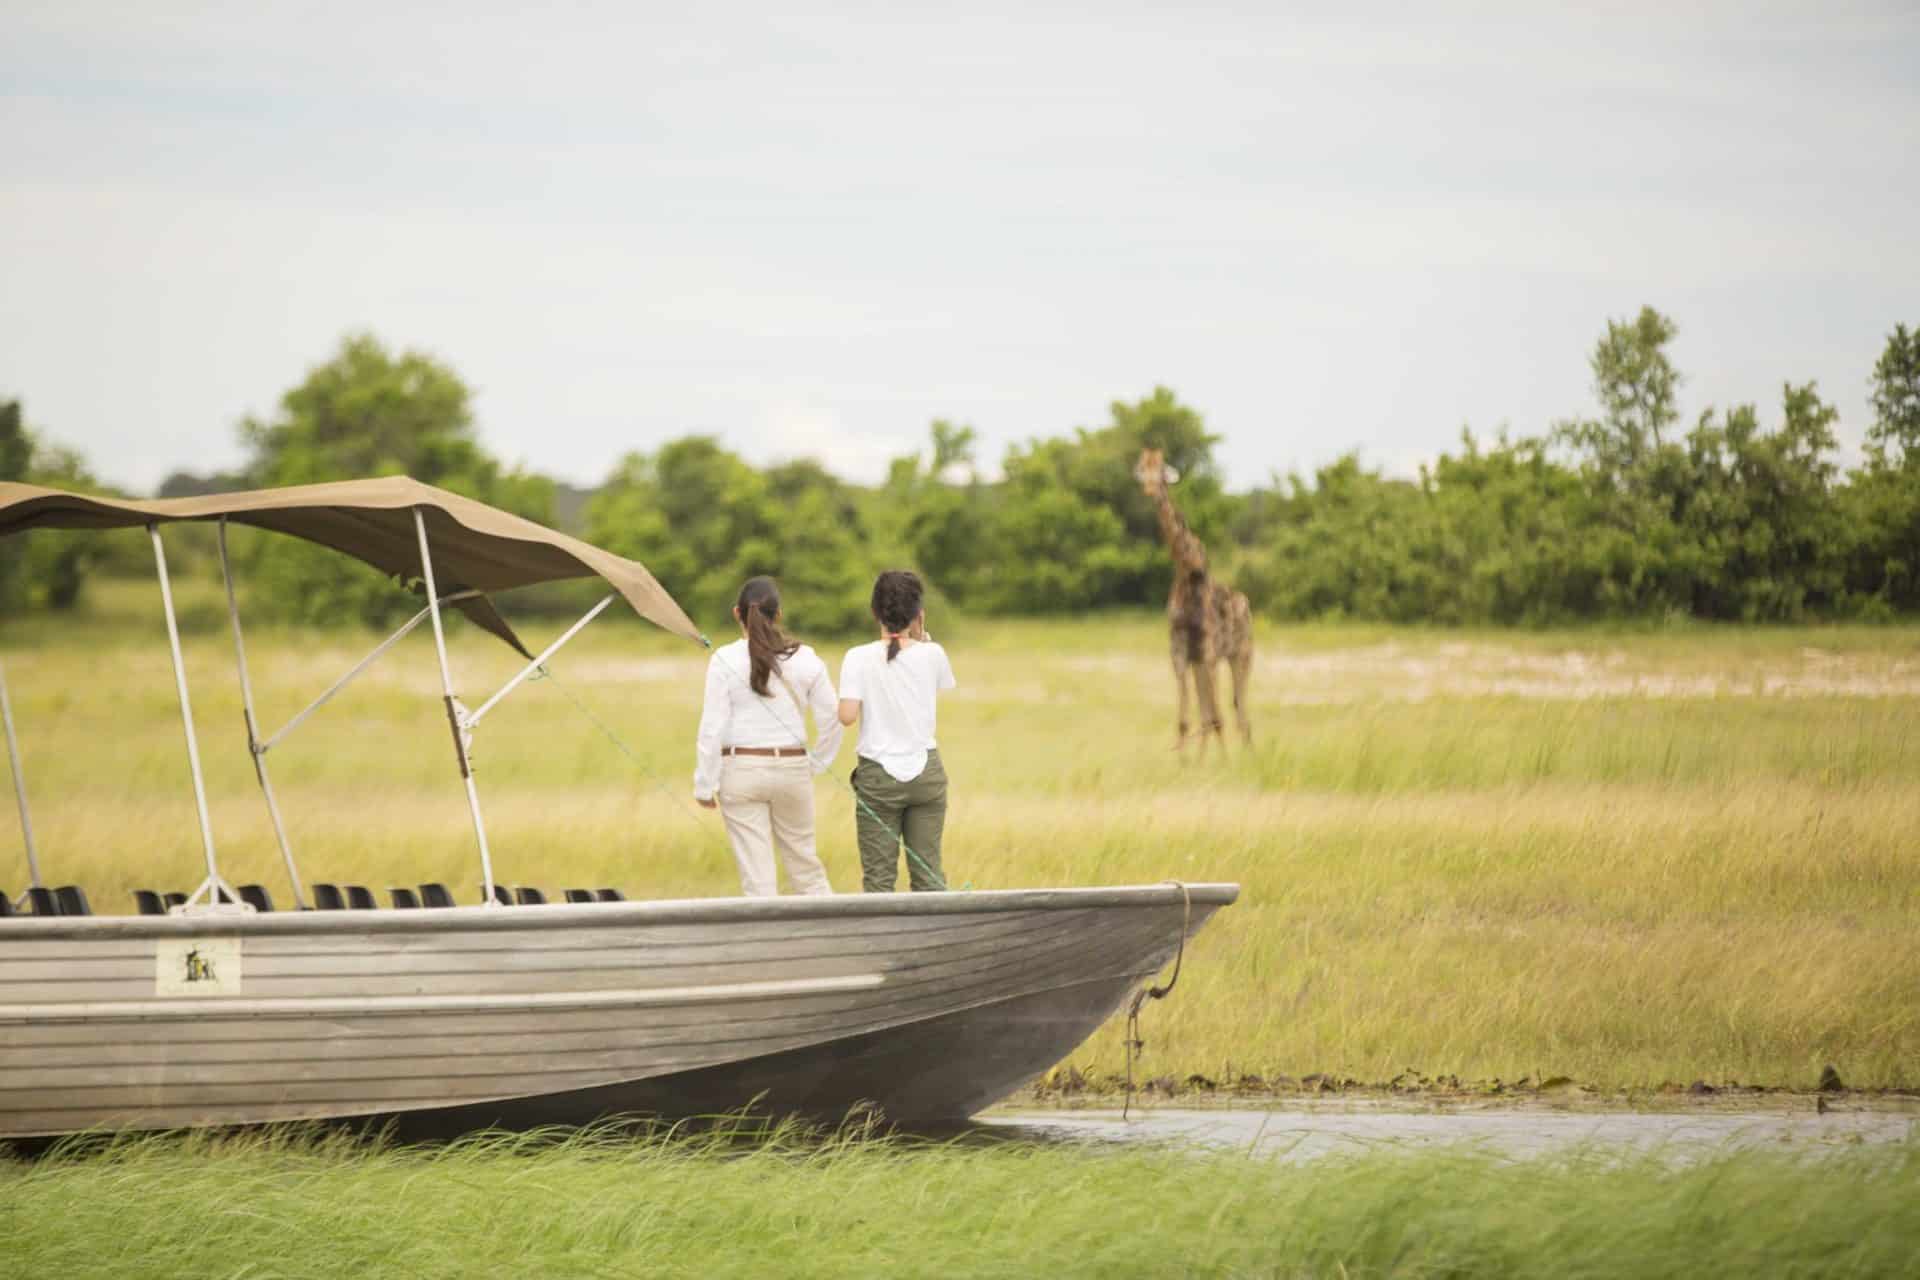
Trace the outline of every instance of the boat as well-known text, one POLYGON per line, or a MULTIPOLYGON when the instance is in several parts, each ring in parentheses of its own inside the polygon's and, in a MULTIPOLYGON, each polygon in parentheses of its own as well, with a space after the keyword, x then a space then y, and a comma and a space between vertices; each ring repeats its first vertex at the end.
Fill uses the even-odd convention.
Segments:
POLYGON ((608 889, 570 891, 562 903, 499 884, 469 753, 484 716, 616 601, 668 631, 703 644, 699 629, 643 565, 505 512, 402 476, 168 500, 129 501, 0 482, 0 539, 34 529, 147 528, 154 548, 206 871, 192 894, 141 893, 129 914, 95 913, 82 887, 43 884, 4 669, 0 699, 30 882, 17 901, 0 889, 0 1140, 36 1140, 85 1131, 167 1130, 309 1121, 365 1123, 420 1137, 640 1116, 685 1117, 753 1109, 832 1120, 867 1108, 893 1124, 924 1126, 960 1122, 1056 1065, 1125 1003, 1165 989, 1148 985, 1239 888, 1232 883, 649 901, 608 889), (269 751, 423 621, 431 622, 455 764, 468 798, 477 851, 478 893, 462 904, 441 884, 394 890, 385 908, 364 888, 304 884, 271 781, 269 751), (227 539, 230 522, 301 538, 367 562, 422 595, 420 611, 276 734, 257 724, 227 539), (183 520, 215 525, 250 754, 288 879, 281 910, 266 887, 221 878, 160 529, 183 520), (532 653, 490 599, 498 590, 596 576, 609 592, 540 654, 532 653), (441 616, 454 607, 526 659, 514 678, 472 710, 456 695, 441 616))

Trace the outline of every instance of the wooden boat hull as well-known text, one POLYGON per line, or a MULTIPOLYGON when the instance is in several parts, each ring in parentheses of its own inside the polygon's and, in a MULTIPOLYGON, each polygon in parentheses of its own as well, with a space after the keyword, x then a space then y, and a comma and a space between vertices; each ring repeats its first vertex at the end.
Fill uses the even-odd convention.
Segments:
POLYGON ((390 1117, 411 1134, 588 1121, 612 1114, 706 1115, 755 1103, 772 1110, 830 1117, 866 1103, 906 1124, 962 1120, 1064 1058, 1238 890, 1232 884, 1130 888, 214 916, 17 919, 0 923, 0 1137, 390 1117))

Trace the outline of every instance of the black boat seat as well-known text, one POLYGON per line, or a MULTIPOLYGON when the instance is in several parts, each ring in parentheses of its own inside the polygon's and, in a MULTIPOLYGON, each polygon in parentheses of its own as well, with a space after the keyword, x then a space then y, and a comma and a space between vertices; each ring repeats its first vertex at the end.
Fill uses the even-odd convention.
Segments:
POLYGON ((188 899, 188 895, 182 892, 166 892, 162 895, 163 905, 167 908, 185 905, 188 899))
POLYGON ((418 909, 421 905, 418 897, 413 889, 401 887, 391 887, 389 891, 392 901, 393 907, 397 909, 418 909))
POLYGON ((273 912, 273 905, 270 895, 263 885, 257 884, 247 884, 239 887, 237 891, 242 902, 252 906, 256 912, 273 912))
POLYGON ((569 903, 581 903, 592 902, 596 900, 594 892, 590 889, 578 888, 570 888, 565 891, 565 900, 569 903))
POLYGON ((514 899, 505 886, 494 884, 492 898, 502 905, 514 905, 514 899))
POLYGON ((424 883, 419 886, 421 905, 426 908, 452 908, 455 904, 453 898, 444 884, 436 882, 424 883))
POLYGON ((5 890, 0 889, 0 918, 12 917, 15 913, 12 900, 5 890))
POLYGON ((88 916, 92 914, 89 902, 83 889, 76 885, 59 886, 54 892, 61 914, 71 916, 88 916))
POLYGON ((513 891, 519 905, 545 905, 547 900, 542 890, 536 887, 520 886, 513 891))
POLYGON ((339 887, 331 883, 317 883, 312 886, 315 906, 318 910, 346 910, 346 903, 339 887))
POLYGON ((364 886, 350 885, 344 887, 348 909, 358 910, 377 910, 377 902, 370 890, 364 886))
POLYGON ((54 891, 43 886, 33 886, 26 891, 27 900, 30 905, 30 914, 38 916, 54 916, 60 914, 58 901, 54 891))
POLYGON ((608 902, 619 902, 625 900, 624 895, 618 888, 603 887, 596 891, 596 896, 599 901, 608 902))
POLYGON ((165 905, 159 893, 148 889, 138 889, 131 891, 140 915, 164 915, 166 911, 165 905))

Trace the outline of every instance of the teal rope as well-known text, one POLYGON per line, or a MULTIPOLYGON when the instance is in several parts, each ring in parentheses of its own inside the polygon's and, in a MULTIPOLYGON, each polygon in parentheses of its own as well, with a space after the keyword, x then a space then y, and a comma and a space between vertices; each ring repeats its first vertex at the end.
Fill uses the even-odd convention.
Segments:
POLYGON ((575 708, 595 725, 620 750, 648 781, 675 801, 675 808, 694 824, 704 837, 711 834, 711 830, 687 805, 684 797, 670 789, 647 769, 636 752, 608 725, 554 676, 550 670, 542 665, 529 682, 543 679, 554 686, 575 708))

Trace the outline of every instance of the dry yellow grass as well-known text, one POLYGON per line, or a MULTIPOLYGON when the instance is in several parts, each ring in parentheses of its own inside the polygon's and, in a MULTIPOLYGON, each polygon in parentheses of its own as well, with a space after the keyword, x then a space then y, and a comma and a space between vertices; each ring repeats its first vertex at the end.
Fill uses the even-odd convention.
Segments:
MULTIPOLYGON (((964 686, 942 708, 942 746, 956 784, 946 854, 951 882, 974 888, 1233 879, 1246 889, 1194 948, 1177 994, 1147 1015, 1147 1074, 1334 1074, 1383 1081, 1408 1068, 1471 1079, 1564 1076, 1610 1088, 1694 1080, 1810 1085, 1828 1061, 1856 1086, 1920 1086, 1920 744, 1914 730, 1920 635, 1911 629, 1518 635, 1263 628, 1255 697, 1256 747, 1202 767, 1170 752, 1173 693, 1157 619, 1108 617, 1094 625, 971 623, 944 630, 964 686)), ((602 626, 491 715, 479 737, 479 780, 500 879, 513 885, 620 884, 633 896, 727 895, 737 887, 719 821, 687 800, 703 655, 638 626, 602 626), (636 752, 626 758, 563 695, 587 702, 636 752)), ((0 629, 48 876, 87 885, 98 907, 119 908, 131 886, 191 887, 201 860, 164 635, 150 591, 108 589, 86 619, 11 618, 0 629)), ((478 866, 423 630, 269 757, 305 876, 374 886, 443 880, 471 899, 478 866)), ((223 869, 232 880, 285 883, 242 743, 231 646, 212 596, 188 584, 189 668, 223 869)), ((275 727, 372 645, 373 636, 260 631, 249 636, 263 719, 275 727)), ((822 853, 838 885, 858 884, 849 798, 835 779, 819 782, 822 853)), ((515 668, 512 654, 467 630, 454 640, 459 687, 472 706, 515 668)), ((1108 1027, 1075 1060, 1107 1072, 1121 1066, 1118 1028, 1108 1027)), ((0 822, 0 886, 25 880, 18 832, 0 822)))

